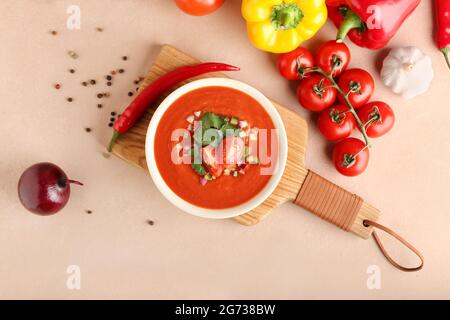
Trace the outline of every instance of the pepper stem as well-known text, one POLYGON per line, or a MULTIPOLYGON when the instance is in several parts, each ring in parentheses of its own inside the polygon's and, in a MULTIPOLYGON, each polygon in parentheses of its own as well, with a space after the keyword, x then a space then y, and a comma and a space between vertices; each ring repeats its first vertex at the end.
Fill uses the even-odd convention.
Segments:
POLYGON ((285 4, 284 2, 283 4, 277 5, 272 8, 271 20, 273 27, 277 30, 284 30, 295 29, 298 25, 302 19, 304 15, 302 11, 296 3, 285 4))
POLYGON ((447 64, 450 70, 450 59, 449 55, 450 51, 449 48, 443 48, 439 50, 443 53, 443 54, 445 58, 447 64))
POLYGON ((112 147, 114 143, 120 135, 119 132, 118 132, 114 130, 112 137, 109 144, 108 149, 107 147, 108 152, 111 152, 112 151, 112 147))
POLYGON ((338 31, 336 39, 337 42, 343 42, 349 32, 353 29, 355 29, 364 30, 365 26, 364 22, 361 20, 359 16, 352 11, 353 10, 348 9, 345 14, 345 17, 338 31))

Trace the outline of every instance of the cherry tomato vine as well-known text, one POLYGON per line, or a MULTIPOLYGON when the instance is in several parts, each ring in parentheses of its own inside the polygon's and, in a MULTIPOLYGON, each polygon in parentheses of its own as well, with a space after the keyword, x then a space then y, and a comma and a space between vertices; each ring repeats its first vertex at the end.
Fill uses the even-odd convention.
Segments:
MULTIPOLYGON (((355 85, 354 86, 350 85, 349 91, 345 92, 343 91, 335 80, 332 75, 336 66, 336 63, 331 69, 330 75, 319 67, 311 67, 304 71, 305 74, 312 73, 317 73, 321 75, 323 80, 327 80, 330 84, 328 87, 334 88, 344 101, 349 109, 341 112, 337 115, 347 112, 350 112, 354 118, 364 138, 365 143, 360 149, 352 153, 348 153, 344 152, 341 157, 334 155, 334 161, 341 161, 339 164, 340 167, 336 166, 337 170, 344 175, 353 176, 358 174, 365 170, 368 160, 368 151, 364 158, 366 163, 356 170, 348 170, 355 165, 357 156, 371 148, 371 142, 366 130, 368 122, 363 124, 358 114, 349 97, 350 94, 359 90, 359 86, 355 85)), ((372 119, 367 120, 372 122, 372 119)))
POLYGON ((370 140, 367 134, 366 127, 364 123, 360 119, 354 107, 349 98, 349 94, 355 92, 355 87, 351 87, 348 92, 344 92, 339 86, 335 79, 330 75, 334 72, 332 67, 331 74, 326 73, 324 70, 319 67, 310 67, 304 72, 305 74, 312 73, 318 73, 322 75, 324 79, 328 80, 332 85, 328 86, 334 88, 337 92, 343 98, 351 113, 354 117, 360 130, 363 135, 365 141, 366 147, 370 148, 371 146, 370 140))
POLYGON ((360 68, 347 69, 351 59, 351 52, 345 44, 335 40, 331 40, 323 43, 318 49, 315 56, 306 48, 300 47, 289 53, 278 55, 277 66, 281 75, 288 80, 300 80, 297 90, 298 101, 302 107, 310 111, 320 113, 317 120, 318 129, 327 140, 337 142, 333 149, 333 161, 337 171, 346 176, 357 176, 365 170, 369 161, 370 138, 380 137, 386 133, 393 127, 395 120, 394 114, 389 105, 380 101, 369 102, 375 89, 375 82, 370 73, 360 68), (365 139, 351 138, 352 133, 357 127, 365 139))

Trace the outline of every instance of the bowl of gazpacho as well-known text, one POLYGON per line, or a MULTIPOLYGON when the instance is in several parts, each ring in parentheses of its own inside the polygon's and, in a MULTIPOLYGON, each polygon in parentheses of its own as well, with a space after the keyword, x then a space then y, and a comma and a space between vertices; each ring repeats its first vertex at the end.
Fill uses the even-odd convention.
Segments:
POLYGON ((256 89, 239 81, 223 78, 208 78, 189 83, 177 89, 164 99, 155 112, 150 122, 146 138, 146 160, 151 177, 159 190, 170 202, 185 212, 201 217, 221 219, 237 216, 252 210, 266 200, 277 186, 282 176, 286 163, 288 150, 286 133, 281 117, 272 102, 256 89))

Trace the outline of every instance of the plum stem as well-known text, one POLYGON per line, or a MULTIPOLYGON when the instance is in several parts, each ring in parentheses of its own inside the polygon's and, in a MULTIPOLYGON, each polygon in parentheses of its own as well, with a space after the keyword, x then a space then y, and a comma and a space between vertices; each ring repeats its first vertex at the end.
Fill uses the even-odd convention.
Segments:
POLYGON ((78 181, 74 180, 68 180, 68 183, 75 184, 81 186, 85 185, 84 184, 78 181))

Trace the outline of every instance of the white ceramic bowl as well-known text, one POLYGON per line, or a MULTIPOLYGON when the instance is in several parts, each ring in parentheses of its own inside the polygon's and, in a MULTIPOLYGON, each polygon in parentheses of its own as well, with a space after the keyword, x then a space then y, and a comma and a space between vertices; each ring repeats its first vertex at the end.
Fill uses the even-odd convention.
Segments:
POLYGON ((188 213, 205 218, 221 219, 233 217, 243 214, 253 209, 263 202, 274 191, 282 176, 286 164, 288 148, 286 132, 281 117, 271 101, 260 92, 254 88, 242 82, 225 78, 207 78, 191 82, 179 88, 166 97, 156 110, 150 122, 147 133, 145 150, 148 169, 153 180, 160 192, 173 204, 180 209, 188 213), (196 206, 186 201, 173 192, 161 176, 156 163, 154 155, 154 139, 156 135, 156 130, 161 118, 168 108, 179 98, 190 91, 211 86, 227 87, 241 91, 254 98, 265 110, 271 118, 278 133, 279 155, 277 168, 269 181, 263 189, 254 197, 248 201, 240 205, 225 209, 208 209, 196 206))

